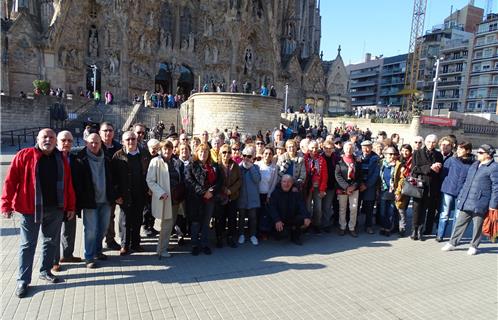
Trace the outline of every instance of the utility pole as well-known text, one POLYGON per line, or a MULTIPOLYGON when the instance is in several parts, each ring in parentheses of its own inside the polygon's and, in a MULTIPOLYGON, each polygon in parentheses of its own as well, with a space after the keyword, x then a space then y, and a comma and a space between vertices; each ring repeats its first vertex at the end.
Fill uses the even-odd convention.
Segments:
POLYGON ((436 61, 435 65, 436 69, 435 76, 433 80, 434 84, 433 89, 432 101, 431 102, 430 116, 433 116, 433 112, 434 108, 435 100, 437 89, 437 85, 439 81, 439 70, 440 60, 441 62, 444 58, 445 57, 440 57, 436 59, 436 61))
POLYGON ((287 117, 288 101, 288 91, 289 87, 288 83, 286 83, 285 88, 285 95, 284 112, 287 117))

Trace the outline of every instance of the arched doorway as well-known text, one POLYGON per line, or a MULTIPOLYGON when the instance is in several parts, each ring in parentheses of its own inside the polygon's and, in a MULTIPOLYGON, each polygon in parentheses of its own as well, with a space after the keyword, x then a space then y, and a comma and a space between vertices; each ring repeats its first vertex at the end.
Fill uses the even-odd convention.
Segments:
POLYGON ((183 95, 185 95, 186 98, 189 97, 191 92, 194 87, 194 77, 193 73, 189 67, 181 64, 180 68, 179 73, 180 71, 180 77, 177 84, 177 93, 183 95))
POLYGON ((172 75, 171 68, 170 64, 166 63, 160 63, 160 68, 158 73, 155 77, 155 91, 170 94, 168 93, 173 93, 172 86, 172 75))

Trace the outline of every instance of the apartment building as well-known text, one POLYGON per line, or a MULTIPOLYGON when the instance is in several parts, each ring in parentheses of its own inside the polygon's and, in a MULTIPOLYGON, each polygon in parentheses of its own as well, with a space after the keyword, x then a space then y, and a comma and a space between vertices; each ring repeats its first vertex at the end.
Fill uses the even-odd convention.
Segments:
POLYGON ((404 88, 404 84, 406 68, 407 54, 403 54, 395 56, 383 58, 380 76, 380 93, 379 100, 382 105, 386 106, 399 107, 401 108, 403 101, 403 96, 399 95, 399 92, 404 88))
POLYGON ((382 58, 377 57, 372 60, 370 53, 366 53, 365 62, 346 66, 346 70, 349 76, 348 91, 351 98, 351 106, 353 107, 378 105, 379 99, 379 83, 382 64, 382 58))
POLYGON ((475 36, 470 64, 471 65, 465 106, 464 111, 471 112, 495 112, 498 95, 498 14, 489 14, 483 22, 479 24, 475 36))

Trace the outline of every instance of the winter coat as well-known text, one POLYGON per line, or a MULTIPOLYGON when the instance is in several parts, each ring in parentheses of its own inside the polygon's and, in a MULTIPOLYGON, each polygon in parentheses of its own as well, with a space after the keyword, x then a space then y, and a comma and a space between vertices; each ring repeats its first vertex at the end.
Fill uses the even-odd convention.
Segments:
POLYGON ((313 184, 315 181, 318 185, 318 190, 321 192, 327 192, 328 173, 327 168, 327 163, 325 159, 322 155, 317 155, 314 159, 310 154, 306 154, 304 157, 305 168, 307 177, 306 178, 306 184, 309 188, 305 192, 311 192, 313 188, 313 184), (315 161, 319 162, 316 168, 311 164, 315 161))
POLYGON ((442 178, 443 180, 441 190, 444 193, 456 197, 464 185, 467 174, 470 167, 474 161, 474 156, 467 159, 456 157, 449 157, 444 163, 442 174, 442 178))
POLYGON ((340 194, 344 193, 349 186, 354 186, 356 190, 359 186, 362 180, 361 165, 357 162, 355 162, 355 176, 353 180, 348 179, 348 166, 342 158, 336 166, 335 175, 337 187, 337 193, 340 194))
POLYGON ((173 219, 172 210, 171 195, 169 173, 168 165, 161 156, 153 158, 150 162, 146 177, 147 184, 152 193, 151 200, 151 212, 154 218, 164 220, 173 219), (159 199, 164 194, 168 195, 166 199, 159 199))
MULTIPOLYGON (((132 204, 132 200, 131 179, 132 177, 128 163, 128 155, 123 147, 113 155, 111 163, 112 180, 114 187, 114 193, 117 199, 121 197, 123 201, 122 207, 130 207, 132 204)), ((140 152, 141 174, 143 177, 144 186, 143 190, 135 190, 133 191, 142 193, 144 201, 146 199, 148 190, 147 185, 145 181, 150 160, 149 154, 144 152, 140 152)))
POLYGON ((498 209, 498 164, 493 159, 489 163, 479 166, 480 162, 476 161, 470 167, 463 187, 458 196, 456 206, 459 210, 473 213, 478 215, 483 216, 487 213, 489 208, 494 209, 498 209))
POLYGON ((413 154, 412 171, 412 175, 416 178, 421 178, 423 182, 424 186, 428 192, 428 196, 432 198, 439 196, 441 187, 441 174, 436 172, 431 169, 432 164, 438 162, 443 164, 443 157, 441 153, 434 149, 431 154, 429 154, 427 148, 423 147, 422 149, 416 150, 413 154))
MULTIPOLYGON (((76 205, 77 209, 93 209, 97 208, 95 197, 94 185, 93 183, 92 174, 87 153, 85 147, 74 156, 71 156, 71 167, 73 179, 73 183, 76 196, 76 205)), ((111 174, 110 159, 104 157, 106 189, 106 194, 108 202, 112 204, 115 200, 111 174)))
POLYGON ((294 217, 310 218, 311 216, 307 210, 301 193, 292 191, 286 192, 283 191, 280 186, 277 186, 270 200, 269 206, 268 210, 272 219, 274 223, 281 221, 293 220, 294 217))
POLYGON ((375 200, 376 196, 377 185, 379 178, 380 169, 379 164, 379 156, 373 152, 367 156, 362 155, 361 169, 362 171, 362 181, 367 187, 360 195, 362 200, 372 201, 375 200))
MULTIPOLYGON (((14 157, 5 179, 1 200, 1 212, 8 212, 15 211, 24 214, 35 214, 35 198, 36 170, 38 162, 42 156, 42 152, 35 147, 21 149, 14 157)), ((66 157, 62 156, 64 169, 64 182, 63 191, 64 211, 75 211, 76 207, 76 202, 70 167, 66 157)))
POLYGON ((240 196, 238 200, 238 208, 245 209, 259 208, 260 204, 259 183, 261 179, 260 171, 258 166, 254 164, 248 169, 244 168, 243 161, 239 166, 241 172, 242 182, 240 193, 240 196))
MULTIPOLYGON (((229 200, 234 201, 239 198, 242 181, 241 173, 239 165, 230 159, 228 167, 228 179, 223 179, 223 187, 230 190, 229 200)), ((223 172, 223 170, 220 165, 220 172, 223 172)))
POLYGON ((291 164, 292 161, 293 165, 293 170, 292 175, 294 179, 294 185, 299 188, 303 185, 306 178, 306 170, 304 164, 304 158, 297 156, 295 158, 291 159, 288 153, 285 153, 279 157, 277 161, 278 172, 280 179, 284 175, 288 168, 291 164))
POLYGON ((210 187, 214 188, 213 195, 213 199, 219 193, 223 184, 223 176, 218 165, 216 164, 211 164, 216 175, 216 179, 214 185, 208 186, 205 183, 207 179, 207 172, 203 168, 202 161, 197 160, 190 163, 185 169, 185 180, 187 191, 186 201, 188 202, 187 218, 192 222, 201 222, 204 217, 203 216, 204 199, 203 197, 210 187))

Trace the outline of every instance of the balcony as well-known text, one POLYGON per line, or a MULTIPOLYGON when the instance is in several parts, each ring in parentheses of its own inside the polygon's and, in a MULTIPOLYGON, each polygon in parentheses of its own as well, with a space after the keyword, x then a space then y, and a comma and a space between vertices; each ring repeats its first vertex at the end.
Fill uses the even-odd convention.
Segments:
POLYGON ((486 42, 479 44, 476 43, 475 48, 481 48, 489 46, 493 46, 498 44, 498 40, 493 40, 495 41, 486 42))
POLYGON ((456 86, 460 86, 462 81, 460 80, 456 80, 452 81, 440 81, 438 84, 439 87, 456 86))
POLYGON ((357 82, 351 82, 350 84, 350 88, 358 88, 362 87, 375 86, 377 85, 376 81, 359 81, 357 82))
POLYGON ((378 75, 378 71, 366 71, 364 72, 358 72, 360 73, 352 72, 350 74, 350 79, 356 79, 370 77, 377 77, 378 75))
POLYGON ((442 96, 436 95, 436 100, 440 101, 447 100, 456 100, 460 99, 460 96, 458 95, 448 95, 442 96))
POLYGON ((491 86, 498 86, 498 80, 494 80, 496 81, 490 81, 474 83, 470 83, 469 86, 470 87, 474 87, 491 86))
POLYGON ((361 91, 351 92, 350 90, 350 96, 353 97, 357 97, 374 96, 376 95, 376 92, 373 90, 367 90, 365 91, 361 91))
POLYGON ((396 74, 405 74, 405 70, 400 68, 398 68, 394 69, 383 70, 382 69, 381 76, 386 76, 396 74))
POLYGON ((367 106, 376 105, 376 102, 377 101, 369 99, 371 100, 364 100, 352 101, 351 105, 352 104, 354 106, 367 106))
POLYGON ((461 68, 463 69, 459 70, 456 68, 448 68, 448 70, 441 70, 440 73, 441 75, 445 74, 443 75, 452 74, 459 74, 464 72, 466 68, 461 68))

